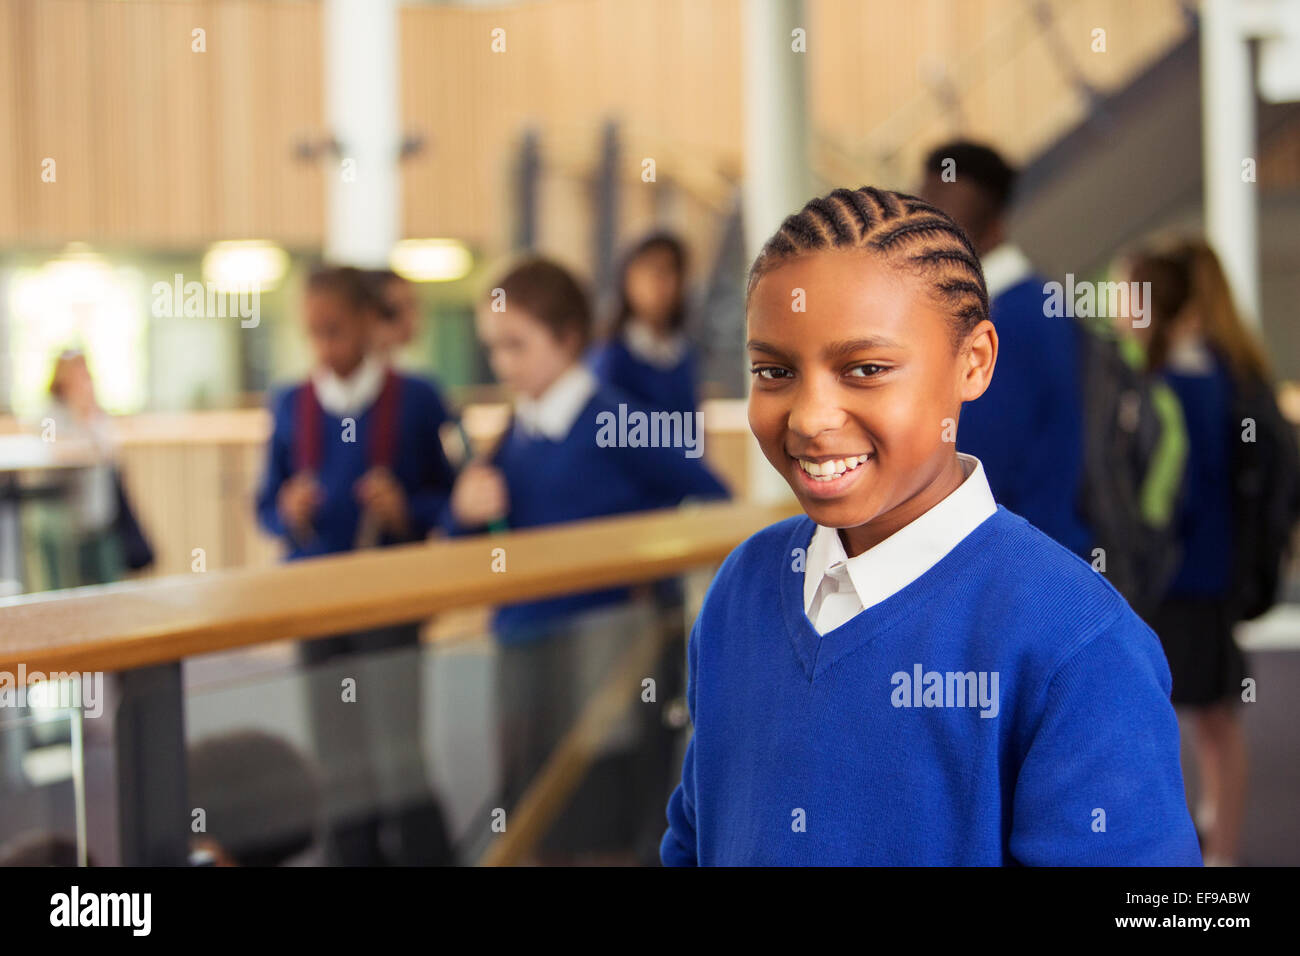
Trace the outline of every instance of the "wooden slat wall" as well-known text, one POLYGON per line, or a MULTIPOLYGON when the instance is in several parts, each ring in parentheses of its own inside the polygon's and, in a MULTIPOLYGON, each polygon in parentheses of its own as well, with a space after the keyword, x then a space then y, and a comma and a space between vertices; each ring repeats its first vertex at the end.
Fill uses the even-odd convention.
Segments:
MULTIPOLYGON (((307 248, 320 245, 324 221, 323 170, 292 160, 295 139, 324 133, 320 4, 311 0, 40 0, 0 0, 0 209, 0 244, 54 244, 76 239, 190 247, 218 238, 267 237, 307 248), (40 160, 49 155, 58 161, 58 184, 40 183, 40 160), (191 53, 191 29, 206 29, 207 53, 191 53)), ((726 177, 742 174, 742 0, 547 0, 486 8, 411 4, 401 14, 402 114, 406 129, 424 131, 430 148, 404 166, 404 230, 407 235, 454 235, 500 252, 510 228, 509 171, 525 124, 539 125, 550 170, 543 191, 543 247, 586 261, 583 179, 596 159, 601 122, 617 117, 625 132, 626 235, 650 224, 654 189, 638 179, 643 155, 655 156, 660 178, 686 183, 703 211, 724 199, 726 177), (491 52, 492 28, 506 29, 507 52, 491 52)), ((1018 160, 1029 157, 1081 116, 1085 105, 1061 64, 1067 58, 1099 89, 1113 89, 1186 33, 1178 0, 1058 0, 1052 4, 1064 56, 1047 41, 1023 0, 807 0, 808 70, 814 163, 825 179, 910 185, 922 150, 959 131, 992 139, 1018 160), (960 131, 927 84, 926 70, 944 66, 962 103, 960 131), (1107 29, 1107 52, 1091 52, 1091 30, 1107 29)))
POLYGON ((294 140, 324 132, 320 6, 311 0, 134 0, 128 3, 88 0, 0 0, 0 139, 7 145, 0 163, 0 244, 54 245, 73 240, 191 248, 218 238, 273 238, 294 246, 317 247, 324 232, 324 189, 321 168, 293 160, 294 140), (48 156, 57 162, 57 183, 41 183, 41 160, 48 156), (192 51, 192 30, 205 29, 206 52, 192 51))
POLYGON ((25 178, 39 179, 39 167, 30 167, 26 162, 28 151, 21 137, 22 127, 20 120, 21 102, 27 94, 16 81, 27 65, 21 53, 22 28, 12 0, 0 0, 0 142, 6 144, 0 150, 0 244, 17 238, 21 212, 19 205, 19 183, 25 178))
POLYGON ((189 573, 193 568, 195 548, 202 548, 206 570, 251 566, 269 566, 279 559, 279 544, 259 529, 253 511, 254 496, 262 471, 263 445, 251 441, 206 443, 201 438, 186 443, 173 441, 128 443, 122 448, 122 467, 133 505, 155 548, 156 562, 150 575, 189 573))
POLYGON ((402 102, 405 127, 422 131, 431 139, 431 149, 408 164, 404 178, 404 232, 409 235, 456 235, 499 251, 507 244, 511 226, 510 177, 523 130, 531 123, 542 131, 543 157, 549 168, 541 186, 541 247, 573 264, 587 261, 590 229, 585 177, 598 159, 601 125, 607 117, 619 120, 624 138, 624 234, 636 233, 651 225, 654 185, 641 183, 641 161, 647 154, 656 160, 659 180, 691 181, 738 168, 740 129, 739 0, 634 4, 594 0, 552 0, 544 3, 477 9, 413 6, 402 9, 402 102), (492 30, 505 29, 506 52, 492 52, 492 30))

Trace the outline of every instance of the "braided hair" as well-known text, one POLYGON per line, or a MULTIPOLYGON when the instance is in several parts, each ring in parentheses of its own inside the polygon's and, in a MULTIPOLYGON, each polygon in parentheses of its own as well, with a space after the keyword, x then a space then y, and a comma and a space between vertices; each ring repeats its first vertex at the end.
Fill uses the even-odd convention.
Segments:
POLYGON ((774 235, 763 246, 751 267, 746 294, 747 302, 762 277, 783 263, 814 252, 836 250, 861 250, 881 257, 889 262, 926 278, 936 299, 949 309, 953 322, 954 341, 959 344, 974 327, 989 316, 988 296, 980 261, 969 238, 949 216, 931 204, 915 196, 865 186, 854 190, 839 188, 825 196, 811 200, 797 213, 787 217, 774 235))

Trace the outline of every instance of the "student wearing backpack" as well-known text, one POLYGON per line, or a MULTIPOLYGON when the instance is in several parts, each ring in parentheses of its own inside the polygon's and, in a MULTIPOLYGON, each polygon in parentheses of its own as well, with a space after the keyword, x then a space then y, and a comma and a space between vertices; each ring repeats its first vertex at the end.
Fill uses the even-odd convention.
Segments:
POLYGON ((1045 307, 1045 279, 1035 272, 1025 254, 1009 238, 1005 220, 1017 173, 995 150, 981 144, 959 141, 939 146, 928 155, 920 197, 952 216, 970 239, 978 255, 988 292, 990 317, 997 330, 1000 343, 997 372, 983 397, 962 409, 958 450, 981 459, 996 500, 1084 559, 1093 561, 1094 535, 1081 506, 1084 487, 1084 408, 1078 328, 1071 316, 1051 315, 1045 307))
POLYGON ((1185 445, 1174 401, 1127 359, 1109 323, 1065 314, 1048 306, 1048 285, 1009 237, 1005 220, 1017 173, 995 150, 981 144, 958 140, 935 148, 927 158, 921 196, 953 216, 975 245, 990 299, 990 317, 1001 339, 997 373, 983 396, 963 409, 957 450, 981 459, 996 500, 1086 560, 1116 588, 1139 614, 1150 613, 1162 597, 1178 558, 1166 525, 1180 486, 1185 445))
POLYGON ((1239 620, 1259 615, 1273 603, 1291 529, 1298 510, 1295 438, 1273 401, 1264 351, 1241 322, 1217 256, 1204 241, 1190 240, 1139 252, 1128 259, 1129 280, 1149 284, 1149 326, 1133 330, 1145 350, 1147 369, 1162 378, 1178 396, 1186 420, 1189 446, 1185 494, 1175 523, 1183 554, 1166 596, 1149 620, 1165 648, 1173 679, 1172 701, 1194 713, 1194 737, 1202 785, 1198 823, 1204 834, 1205 864, 1235 864, 1244 805, 1247 755, 1238 709, 1247 666, 1232 634, 1239 620))

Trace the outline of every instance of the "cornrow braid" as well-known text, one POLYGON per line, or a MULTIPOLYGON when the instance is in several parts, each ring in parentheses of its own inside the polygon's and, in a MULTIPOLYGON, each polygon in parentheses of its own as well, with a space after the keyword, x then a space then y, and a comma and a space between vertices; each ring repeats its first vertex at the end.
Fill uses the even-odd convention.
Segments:
POLYGON ((786 218, 776 233, 765 243, 751 267, 747 288, 747 299, 763 276, 787 261, 816 252, 834 250, 860 250, 878 255, 894 264, 914 271, 929 281, 932 294, 951 311, 957 342, 989 314, 988 294, 979 258, 969 238, 947 214, 925 200, 906 194, 865 186, 853 190, 841 188, 808 202, 799 212, 786 218))

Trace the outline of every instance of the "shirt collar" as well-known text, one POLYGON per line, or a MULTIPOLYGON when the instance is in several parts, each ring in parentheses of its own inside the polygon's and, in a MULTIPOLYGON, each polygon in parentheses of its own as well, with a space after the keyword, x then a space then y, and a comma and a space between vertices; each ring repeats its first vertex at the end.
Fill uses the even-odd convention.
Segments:
POLYGON ((312 371, 311 376, 318 403, 326 412, 336 417, 360 414, 376 400, 383 386, 387 369, 385 363, 372 354, 368 354, 354 372, 346 378, 340 377, 329 368, 319 367, 312 371))
POLYGON ((596 390, 598 381, 584 363, 575 363, 552 383, 538 399, 521 398, 516 399, 515 420, 530 434, 558 441, 565 439, 596 390))
POLYGON ((1033 266, 1019 247, 1009 242, 1003 242, 980 259, 984 274, 987 293, 990 300, 1033 274, 1033 266))
POLYGON ((810 610, 823 577, 838 563, 844 564, 863 609, 879 603, 922 576, 985 520, 996 512, 997 508, 981 462, 973 456, 958 453, 957 458, 973 467, 961 485, 935 506, 892 535, 856 557, 848 558, 837 530, 817 525, 808 550, 804 583, 805 611, 810 610))
POLYGON ((1214 366, 1213 357, 1203 340, 1195 338, 1185 338, 1170 344, 1166 359, 1166 366, 1171 371, 1191 375, 1205 375, 1212 371, 1214 366))
POLYGON ((626 345, 633 354, 647 363, 662 369, 670 369, 679 364, 686 351, 687 345, 684 335, 676 333, 664 338, 657 334, 645 323, 633 317, 626 325, 623 336, 626 345))

